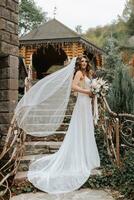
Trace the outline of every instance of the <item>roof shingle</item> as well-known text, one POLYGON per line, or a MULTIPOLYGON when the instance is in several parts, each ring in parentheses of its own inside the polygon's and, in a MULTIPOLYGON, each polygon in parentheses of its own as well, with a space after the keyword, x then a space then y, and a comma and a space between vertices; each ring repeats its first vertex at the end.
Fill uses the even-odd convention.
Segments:
POLYGON ((103 50, 90 42, 89 41, 89 40, 82 36, 81 36, 77 33, 66 26, 54 18, 54 19, 51 20, 41 25, 37 28, 31 31, 25 35, 20 38, 20 44, 30 44, 46 42, 80 42, 84 43, 91 48, 102 53, 103 51, 103 50))
POLYGON ((25 35, 20 38, 20 42, 22 40, 43 40, 54 39, 73 38, 78 38, 79 36, 76 32, 67 27, 63 24, 57 20, 56 19, 52 19, 54 20, 51 20, 41 25, 37 28, 33 30, 32 31, 25 35))

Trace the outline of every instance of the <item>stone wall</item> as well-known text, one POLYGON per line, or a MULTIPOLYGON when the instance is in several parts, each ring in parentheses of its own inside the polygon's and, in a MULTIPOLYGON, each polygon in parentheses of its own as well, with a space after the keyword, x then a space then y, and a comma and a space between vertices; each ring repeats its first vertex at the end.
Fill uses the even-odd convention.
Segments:
POLYGON ((0 0, 0 136, 6 135, 9 127, 10 122, 12 118, 14 109, 16 105, 18 96, 18 46, 19 42, 18 37, 18 0, 0 0))

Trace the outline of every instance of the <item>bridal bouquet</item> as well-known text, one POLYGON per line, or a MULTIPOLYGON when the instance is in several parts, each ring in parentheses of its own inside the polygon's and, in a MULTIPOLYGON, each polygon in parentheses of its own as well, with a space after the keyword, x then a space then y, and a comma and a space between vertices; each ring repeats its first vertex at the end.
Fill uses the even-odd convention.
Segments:
POLYGON ((97 97, 101 96, 105 96, 107 94, 109 87, 109 83, 108 85, 107 81, 105 81, 101 78, 96 78, 95 80, 94 78, 90 84, 90 88, 93 94, 97 96, 97 97))
POLYGON ((94 122, 96 125, 99 118, 98 108, 98 104, 97 101, 98 97, 103 96, 105 96, 107 94, 109 87, 108 83, 101 78, 95 78, 97 79, 93 79, 90 83, 90 89, 95 96, 93 103, 93 114, 94 122))

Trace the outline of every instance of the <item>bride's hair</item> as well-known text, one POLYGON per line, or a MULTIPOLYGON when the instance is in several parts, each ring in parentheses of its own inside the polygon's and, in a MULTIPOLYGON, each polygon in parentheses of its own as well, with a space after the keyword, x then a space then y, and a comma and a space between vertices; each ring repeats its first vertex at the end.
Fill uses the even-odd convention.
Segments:
POLYGON ((87 62, 86 73, 87 76, 89 77, 93 76, 92 75, 91 65, 89 59, 86 55, 81 55, 83 56, 78 56, 76 59, 75 68, 74 75, 74 77, 77 71, 82 71, 82 68, 81 65, 82 67, 81 62, 82 58, 85 58, 87 62))

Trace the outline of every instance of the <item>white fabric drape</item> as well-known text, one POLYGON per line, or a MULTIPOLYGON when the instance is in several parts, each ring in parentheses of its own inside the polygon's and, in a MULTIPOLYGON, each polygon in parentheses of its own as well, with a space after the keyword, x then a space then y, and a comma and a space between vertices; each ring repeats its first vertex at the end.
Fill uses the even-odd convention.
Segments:
POLYGON ((65 113, 69 99, 70 94, 71 90, 71 85, 74 72, 74 70, 75 62, 76 58, 73 58, 70 64, 63 68, 64 69, 59 70, 52 74, 47 76, 41 80, 36 83, 22 98, 19 102, 15 110, 15 114, 18 126, 23 129, 26 133, 35 136, 45 136, 53 134, 55 131, 61 124, 64 118, 65 113))

